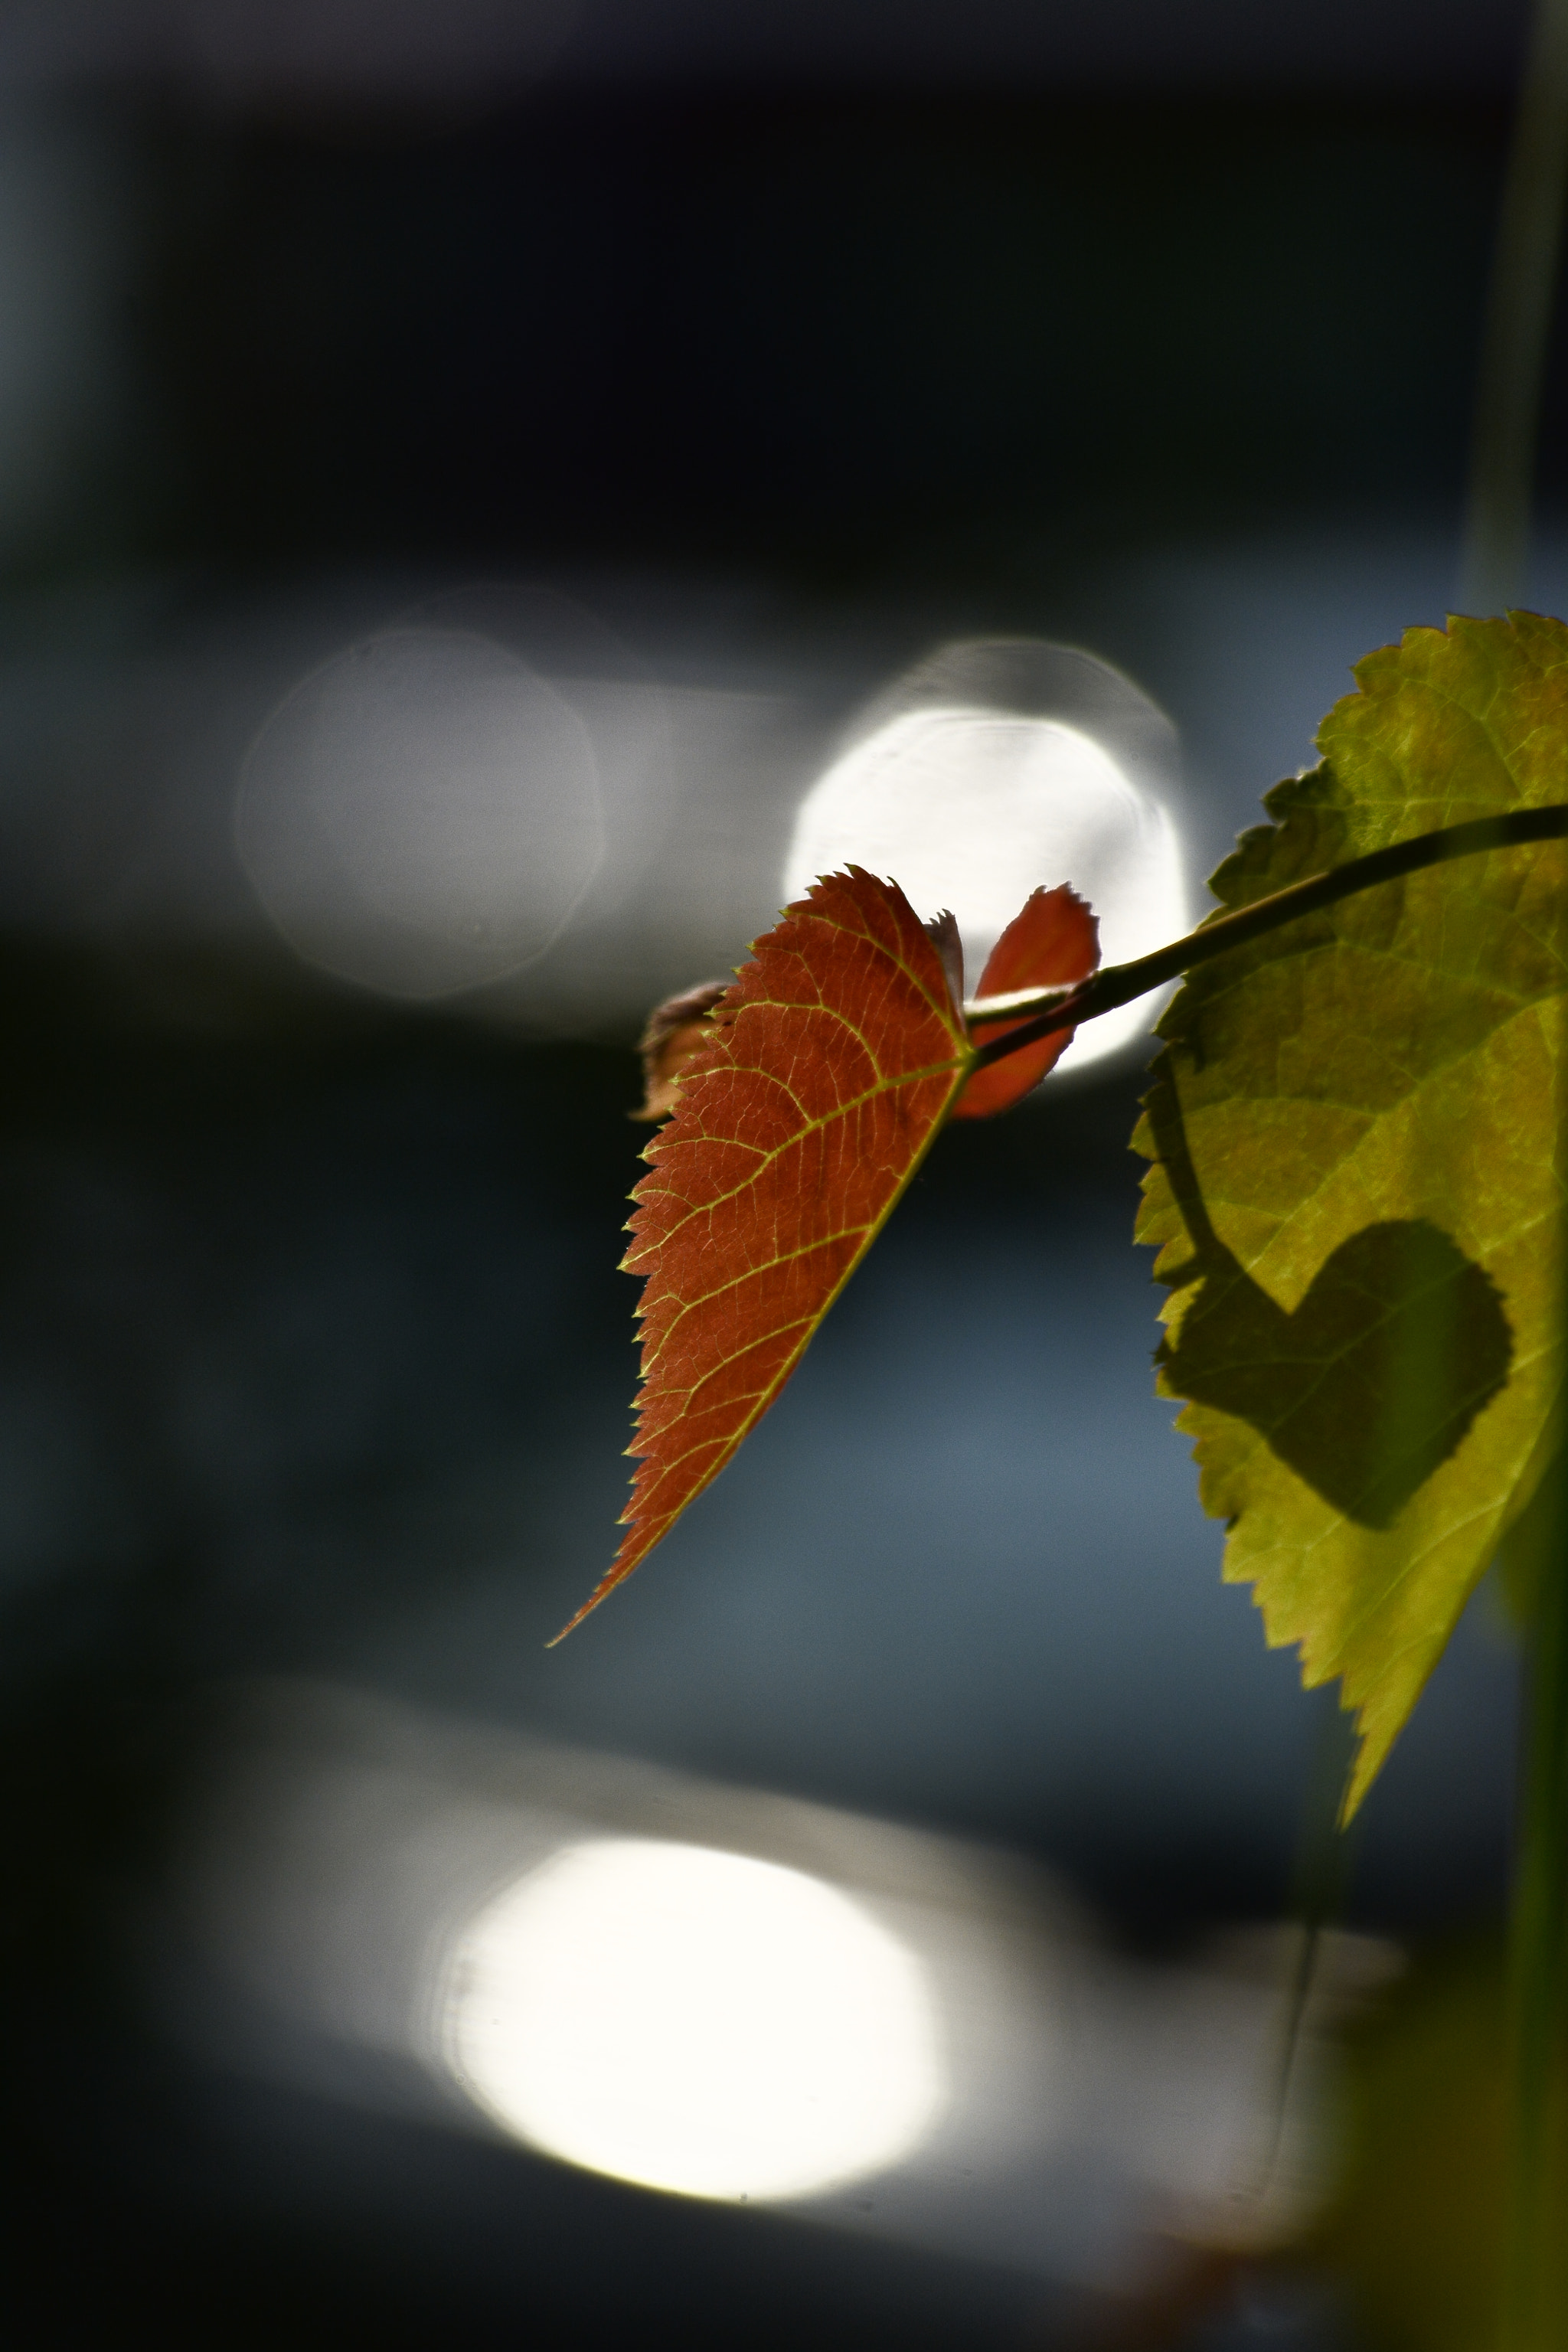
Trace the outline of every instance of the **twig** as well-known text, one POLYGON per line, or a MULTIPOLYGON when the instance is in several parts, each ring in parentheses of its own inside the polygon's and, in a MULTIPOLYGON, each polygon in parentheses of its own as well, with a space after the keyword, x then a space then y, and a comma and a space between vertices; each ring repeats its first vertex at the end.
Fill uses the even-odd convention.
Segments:
POLYGON ((1352 895, 1432 866, 1500 848, 1568 836, 1568 803, 1507 813, 1415 836, 1280 890, 1247 907, 1215 917, 1184 938, 1130 963, 1105 968, 1076 987, 970 1003, 963 1009, 971 1031, 1005 1019, 1021 1024, 979 1049, 975 1065, 982 1067, 1066 1027, 1073 1027, 1118 1008, 1202 964, 1352 895), (1037 1018, 1019 1020, 1038 1006, 1037 1018))

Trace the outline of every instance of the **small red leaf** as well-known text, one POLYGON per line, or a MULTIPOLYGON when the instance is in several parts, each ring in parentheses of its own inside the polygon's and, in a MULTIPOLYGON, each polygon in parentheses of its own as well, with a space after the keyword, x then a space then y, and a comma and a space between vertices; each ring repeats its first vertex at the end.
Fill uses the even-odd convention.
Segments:
MULTIPOLYGON (((1002 935, 986 963, 978 992, 981 998, 1074 983, 1092 974, 1100 961, 1097 921, 1088 906, 1068 886, 1036 889, 1002 935)), ((1007 1108, 1033 1088, 1056 1064, 1076 1033, 1067 1027, 973 1072, 952 1116, 960 1119, 989 1117, 1007 1108)), ((991 1025, 976 1034, 984 1044, 1007 1034, 1018 1023, 991 1025)))
POLYGON ((566 1633, 626 1578, 723 1467, 784 1386, 826 1313, 905 1189, 963 1082, 972 1056, 940 954, 898 887, 856 868, 824 878, 754 945, 754 956, 712 1013, 714 1038, 683 1067, 676 1110, 645 1153, 652 1171, 636 1187, 626 1270, 645 1276, 636 1473, 619 1554, 566 1633))

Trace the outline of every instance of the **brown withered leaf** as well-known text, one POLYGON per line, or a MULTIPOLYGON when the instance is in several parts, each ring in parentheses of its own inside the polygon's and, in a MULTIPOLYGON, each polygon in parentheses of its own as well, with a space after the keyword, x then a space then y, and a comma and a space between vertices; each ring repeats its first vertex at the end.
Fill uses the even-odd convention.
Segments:
POLYGON ((701 982, 658 1005, 649 1015, 637 1048, 642 1058, 645 1096, 642 1105, 629 1115, 635 1121, 655 1123, 668 1116, 678 1105, 681 1079, 693 1059, 714 1041, 710 1013, 733 984, 731 981, 716 980, 701 982))

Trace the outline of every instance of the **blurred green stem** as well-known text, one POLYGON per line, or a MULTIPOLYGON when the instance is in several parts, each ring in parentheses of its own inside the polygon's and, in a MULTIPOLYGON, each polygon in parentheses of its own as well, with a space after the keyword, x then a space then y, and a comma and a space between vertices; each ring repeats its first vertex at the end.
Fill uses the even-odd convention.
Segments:
MULTIPOLYGON (((1561 2352, 1568 2343, 1568 2213, 1563 2212, 1568 2074, 1568 1513, 1564 1481, 1553 1476, 1532 1541, 1538 1555, 1528 1653, 1527 1730, 1510 1952, 1511 2181, 1501 2330, 1502 2352, 1561 2352)), ((1568 192, 1568 0, 1537 0, 1498 225, 1475 415, 1462 602, 1468 611, 1487 614, 1521 602, 1525 592, 1537 439, 1568 192)))
POLYGON ((1563 2209, 1568 2173, 1568 1486, 1553 1475, 1544 1511, 1528 1649, 1526 1751, 1510 1954, 1511 2184, 1502 2332, 1503 2352, 1562 2352, 1568 2340, 1568 2213, 1563 2209))
POLYGON ((1285 1992, 1269 2104, 1270 2126, 1267 2157, 1257 2194, 1261 2198, 1272 2187, 1282 2146, 1293 2074, 1326 1933, 1342 1911, 1349 1874, 1352 1832, 1342 1826, 1344 1805, 1351 1783, 1358 1738, 1354 1716, 1333 1705, 1321 1715, 1302 1804, 1289 1911, 1299 1929, 1295 1961, 1285 1992))
POLYGON ((1544 373, 1556 289, 1568 175, 1568 0, 1538 0, 1497 226, 1477 393, 1460 604, 1464 611, 1483 615, 1520 604, 1525 593, 1535 458, 1544 373))

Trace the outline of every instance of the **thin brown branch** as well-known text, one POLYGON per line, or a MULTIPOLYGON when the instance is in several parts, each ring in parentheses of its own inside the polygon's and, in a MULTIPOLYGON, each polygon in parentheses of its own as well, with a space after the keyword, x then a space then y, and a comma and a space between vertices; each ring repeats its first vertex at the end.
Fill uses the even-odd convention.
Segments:
POLYGON ((1139 960, 1104 969, 1071 990, 1052 989, 1022 998, 979 1000, 964 1007, 970 1029, 1004 1020, 1016 1021, 1037 1004, 1040 1013, 978 1051, 976 1066, 986 1066, 1046 1036, 1110 1012, 1219 956, 1365 889, 1441 863, 1497 849, 1568 836, 1568 803, 1557 803, 1474 821, 1413 837, 1297 884, 1230 913, 1211 918, 1195 931, 1139 960))

